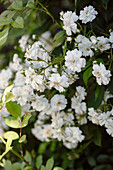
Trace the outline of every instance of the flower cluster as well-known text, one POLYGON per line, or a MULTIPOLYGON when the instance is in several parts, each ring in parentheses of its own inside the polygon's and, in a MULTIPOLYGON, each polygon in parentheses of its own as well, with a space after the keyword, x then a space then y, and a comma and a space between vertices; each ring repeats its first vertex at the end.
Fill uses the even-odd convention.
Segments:
MULTIPOLYGON (((86 92, 85 86, 86 80, 83 84, 83 76, 84 71, 90 68, 91 72, 88 74, 95 84, 99 86, 105 85, 107 90, 107 85, 109 84, 112 75, 111 68, 104 64, 104 60, 97 60, 98 55, 103 54, 108 50, 108 51, 112 50, 113 36, 113 32, 111 32, 109 37, 102 36, 98 37, 92 31, 90 35, 86 33, 82 34, 83 30, 79 30, 78 27, 80 23, 78 25, 78 20, 81 20, 83 24, 91 22, 96 18, 97 12, 92 6, 89 6, 80 11, 80 15, 78 17, 75 12, 69 11, 60 13, 60 18, 63 23, 63 28, 65 32, 65 36, 71 36, 73 33, 73 37, 69 40, 71 41, 73 38, 73 45, 70 49, 67 42, 69 37, 65 40, 66 46, 66 50, 63 50, 63 54, 58 57, 51 53, 52 46, 50 45, 53 43, 50 32, 46 32, 39 37, 39 41, 34 41, 35 37, 34 35, 32 40, 30 40, 28 35, 23 36, 19 41, 20 49, 21 47, 22 52, 25 52, 24 59, 25 59, 23 63, 17 54, 14 54, 13 60, 6 69, 1 70, 0 75, 0 97, 2 96, 3 90, 7 87, 10 82, 14 83, 15 85, 12 90, 14 96, 13 101, 17 101, 20 105, 22 109, 22 116, 32 113, 37 119, 32 130, 32 134, 40 141, 46 141, 55 140, 62 141, 64 146, 70 149, 77 147, 78 143, 83 141, 86 137, 82 134, 81 127, 82 125, 87 123, 89 120, 93 123, 102 126, 104 125, 108 133, 113 137, 113 112, 112 114, 113 108, 107 107, 109 106, 107 102, 109 98, 113 97, 106 90, 105 94, 104 99, 101 104, 99 109, 95 110, 94 111, 94 107, 89 107, 87 102, 88 96, 88 87, 86 92), (103 104, 105 109, 103 111, 103 104), (88 116, 86 115, 88 110, 88 116)), ((2 126, 0 132, 1 132, 4 125, 2 126)), ((110 62, 110 67, 112 64, 110 62)))

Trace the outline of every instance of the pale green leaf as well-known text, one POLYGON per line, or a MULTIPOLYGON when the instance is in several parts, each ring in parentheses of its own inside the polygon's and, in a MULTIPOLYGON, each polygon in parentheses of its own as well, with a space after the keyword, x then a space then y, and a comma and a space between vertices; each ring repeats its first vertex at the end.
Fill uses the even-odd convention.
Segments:
POLYGON ((26 152, 24 158, 25 160, 31 163, 32 162, 32 158, 30 153, 27 151, 26 152))
POLYGON ((64 169, 60 167, 57 167, 53 168, 53 170, 64 170, 64 169))
POLYGON ((25 135, 21 136, 21 138, 19 139, 19 143, 21 143, 25 141, 26 139, 26 135, 25 135))
POLYGON ((6 88, 2 97, 2 101, 3 103, 7 103, 8 101, 12 100, 13 96, 14 97, 12 93, 10 91, 14 86, 14 84, 11 85, 6 88))
POLYGON ((5 163, 4 169, 7 170, 12 170, 12 165, 10 160, 6 160, 5 163))
POLYGON ((22 0, 14 0, 11 6, 13 9, 18 10, 22 10, 23 7, 22 0))
POLYGON ((36 168, 40 169, 41 166, 43 162, 43 157, 44 156, 40 155, 38 157, 37 155, 36 162, 36 168))
POLYGON ((2 26, 10 24, 13 20, 11 18, 5 17, 0 17, 0 26, 2 26))
POLYGON ((19 136, 16 132, 12 131, 7 131, 9 132, 4 133, 4 138, 7 139, 12 138, 10 139, 15 140, 19 138, 19 136))
POLYGON ((7 10, 3 11, 0 15, 0 17, 4 17, 8 15, 9 13, 10 15, 11 10, 7 10))
POLYGON ((47 160, 46 166, 46 170, 52 170, 54 164, 54 160, 55 159, 51 158, 47 160))
POLYGON ((21 106, 19 104, 18 105, 16 101, 12 102, 14 101, 9 101, 11 102, 6 103, 6 106, 8 111, 14 118, 19 119, 21 118, 21 106))
POLYGON ((56 42, 53 43, 53 49, 59 45, 60 43, 64 41, 65 37, 66 36, 63 36, 58 39, 54 41, 56 42))
POLYGON ((16 20, 11 23, 11 25, 15 28, 24 28, 24 21, 22 17, 21 16, 17 16, 16 20))
POLYGON ((25 116, 22 122, 21 126, 22 128, 27 126, 28 124, 28 122, 31 117, 31 115, 26 115, 28 116, 25 116))
POLYGON ((42 165, 41 168, 41 170, 46 170, 44 165, 42 165))
POLYGON ((5 123, 10 127, 15 128, 20 128, 20 124, 18 120, 11 116, 6 117, 3 119, 5 119, 5 123))
POLYGON ((64 36, 65 32, 63 31, 59 31, 59 32, 55 34, 57 35, 55 35, 53 40, 55 41, 56 40, 64 36))
POLYGON ((1 46, 6 42, 9 30, 9 28, 4 29, 1 33, 0 31, 0 46, 1 46))

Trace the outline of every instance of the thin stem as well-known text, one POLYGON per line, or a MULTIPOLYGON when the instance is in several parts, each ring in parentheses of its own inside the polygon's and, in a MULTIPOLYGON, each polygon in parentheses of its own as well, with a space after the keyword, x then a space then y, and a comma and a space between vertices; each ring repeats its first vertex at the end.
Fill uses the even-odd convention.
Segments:
POLYGON ((44 10, 52 19, 54 23, 55 22, 61 27, 60 23, 57 21, 47 8, 38 0, 37 2, 44 10))
MULTIPOLYGON (((31 169, 29 170, 32 170, 32 168, 28 162, 23 158, 25 157, 23 157, 18 153, 14 150, 12 148, 10 151, 23 161, 24 161, 26 165, 31 169)), ((0 136, 0 140, 6 145, 6 141, 0 136)))
MULTIPOLYGON (((21 138, 22 134, 21 121, 20 119, 20 129, 19 140, 21 138)), ((22 144, 20 143, 21 156, 24 157, 22 148, 22 144)))
POLYGON ((14 150, 12 148, 10 151, 23 161, 24 161, 26 165, 31 169, 29 170, 33 170, 29 163, 23 158, 25 157, 23 157, 18 153, 14 150))

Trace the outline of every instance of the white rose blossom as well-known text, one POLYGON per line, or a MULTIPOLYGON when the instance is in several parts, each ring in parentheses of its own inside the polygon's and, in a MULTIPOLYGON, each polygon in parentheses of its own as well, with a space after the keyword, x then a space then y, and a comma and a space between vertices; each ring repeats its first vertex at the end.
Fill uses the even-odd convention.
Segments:
POLYGON ((65 58, 65 66, 71 70, 75 72, 81 72, 81 68, 85 67, 86 63, 86 60, 83 58, 81 58, 82 54, 82 52, 76 49, 75 50, 69 51, 67 51, 65 58))
POLYGON ((69 11, 67 11, 67 12, 63 14, 64 13, 61 13, 61 17, 60 18, 63 22, 64 26, 62 27, 65 29, 68 36, 72 35, 72 32, 75 33, 77 32, 77 24, 75 23, 78 19, 78 17, 75 12, 69 11))
POLYGON ((105 85, 109 84, 110 79, 111 75, 110 71, 105 69, 107 68, 103 65, 105 64, 100 63, 100 65, 96 64, 93 65, 93 70, 92 74, 96 77, 97 83, 100 85, 104 84, 105 85))
POLYGON ((79 19, 82 20, 82 23, 87 24, 85 23, 92 22, 96 17, 96 16, 98 13, 93 6, 89 5, 87 8, 87 6, 83 9, 85 10, 81 10, 80 13, 79 19))

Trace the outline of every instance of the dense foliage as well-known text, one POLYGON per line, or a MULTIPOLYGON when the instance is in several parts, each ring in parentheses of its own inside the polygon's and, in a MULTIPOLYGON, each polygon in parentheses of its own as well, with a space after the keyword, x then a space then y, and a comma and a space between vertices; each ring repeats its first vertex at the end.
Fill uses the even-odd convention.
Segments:
POLYGON ((113 51, 113 4, 112 0, 82 0, 65 0, 61 1, 47 0, 46 2, 43 0, 9 0, 1 1, 0 6, 0 71, 0 111, 0 161, 1 169, 12 170, 30 169, 49 170, 76 170, 83 170, 87 169, 100 170, 105 169, 112 170, 113 152, 112 146, 113 128, 113 51))

